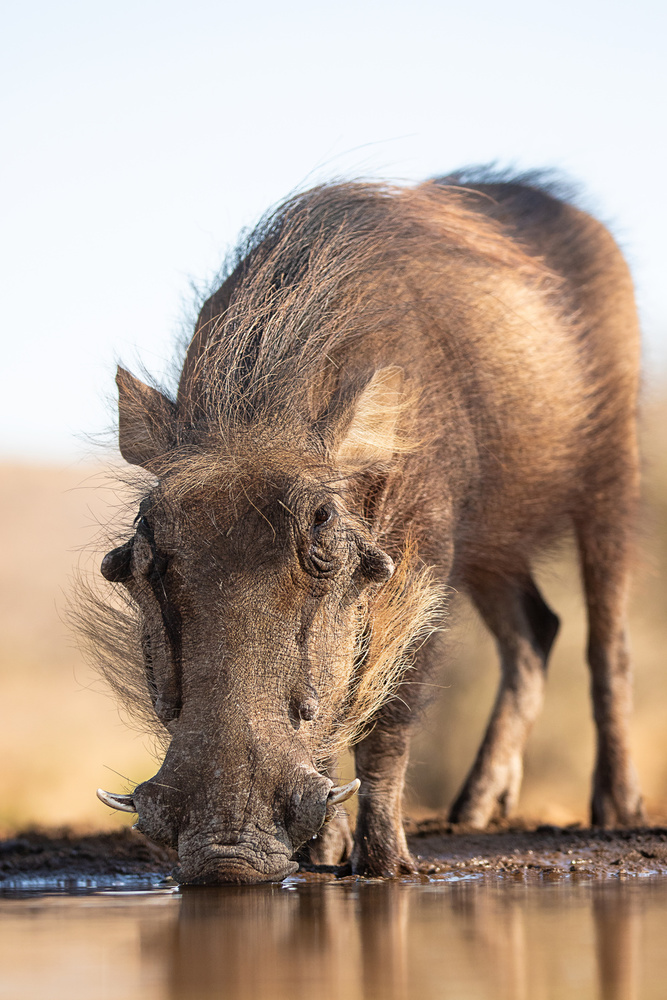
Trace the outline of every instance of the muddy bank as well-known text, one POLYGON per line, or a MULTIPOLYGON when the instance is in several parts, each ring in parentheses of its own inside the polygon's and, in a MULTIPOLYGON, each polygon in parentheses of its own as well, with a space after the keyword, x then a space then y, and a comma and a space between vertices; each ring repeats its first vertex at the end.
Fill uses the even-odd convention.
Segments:
MULTIPOLYGON (((436 819, 406 822, 410 846, 418 861, 420 876, 448 879, 474 876, 486 879, 537 879, 556 880, 575 877, 602 878, 667 874, 667 826, 607 831, 572 827, 538 826, 513 822, 480 832, 453 826, 436 819)), ((0 843, 0 891, 21 888, 84 889, 96 886, 154 885, 169 877, 178 860, 174 852, 153 845, 140 835, 128 830, 104 834, 79 835, 67 830, 29 830, 0 843)), ((337 873, 329 868, 329 878, 337 873)))
POLYGON ((71 890, 91 888, 96 886, 153 885, 169 875, 177 860, 175 853, 152 844, 142 836, 128 829, 102 834, 81 835, 67 829, 53 830, 32 829, 0 842, 0 893, 21 888, 71 890))
POLYGON ((578 826, 562 827, 519 823, 499 824, 484 832, 467 830, 434 820, 406 824, 411 849, 418 858, 420 872, 431 875, 474 875, 496 878, 510 877, 558 879, 575 876, 600 878, 660 874, 667 874, 667 826, 613 830, 585 829, 578 826))

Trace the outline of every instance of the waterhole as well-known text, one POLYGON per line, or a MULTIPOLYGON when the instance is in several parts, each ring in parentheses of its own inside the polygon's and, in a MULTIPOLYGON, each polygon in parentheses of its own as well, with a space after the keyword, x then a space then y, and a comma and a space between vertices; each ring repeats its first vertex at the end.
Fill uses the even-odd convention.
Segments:
POLYGON ((543 883, 490 882, 472 877, 411 883, 332 879, 300 873, 278 885, 179 889, 166 883, 150 888, 128 884, 103 891, 82 887, 75 893, 21 892, 0 897, 0 997, 7 1000, 118 1000, 206 1000, 216 998, 308 1000, 402 1000, 428 998, 524 1000, 595 998, 603 1000, 662 1000, 667 993, 667 883, 664 877, 543 883))

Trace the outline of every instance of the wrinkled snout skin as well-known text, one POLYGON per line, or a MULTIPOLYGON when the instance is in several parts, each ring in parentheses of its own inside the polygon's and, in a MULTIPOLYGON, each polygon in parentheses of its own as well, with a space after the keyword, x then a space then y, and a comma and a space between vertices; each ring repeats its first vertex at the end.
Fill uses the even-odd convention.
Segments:
POLYGON ((278 757, 272 750, 270 739, 264 748, 247 746, 241 748, 245 763, 239 764, 239 752, 233 754, 234 764, 230 767, 230 749, 203 738, 194 754, 202 769, 192 768, 193 748, 191 742, 185 754, 173 743, 157 775, 135 788, 132 801, 138 814, 137 829, 154 841, 177 850, 180 864, 174 876, 182 883, 195 884, 245 883, 280 881, 299 867, 292 857, 301 845, 316 835, 326 820, 328 795, 333 783, 304 763, 278 757), (211 769, 204 781, 203 769, 211 769))

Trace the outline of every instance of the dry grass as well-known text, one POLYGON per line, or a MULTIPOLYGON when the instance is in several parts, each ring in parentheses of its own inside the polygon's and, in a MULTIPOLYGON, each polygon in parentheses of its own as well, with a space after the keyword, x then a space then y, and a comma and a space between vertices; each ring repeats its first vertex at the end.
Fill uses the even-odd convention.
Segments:
POLYGON ((104 693, 102 684, 83 661, 64 618, 67 593, 74 568, 91 560, 80 551, 99 534, 99 522, 106 520, 115 501, 100 468, 60 468, 2 465, 0 471, 1 544, 3 557, 0 567, 0 688, 2 699, 2 724, 0 728, 0 830, 8 831, 29 823, 62 824, 107 828, 111 825, 126 824, 129 818, 105 808, 95 797, 96 786, 122 790, 126 782, 109 767, 137 781, 154 773, 153 761, 141 738, 122 724, 112 698, 104 693))
MULTIPOLYGON (((0 734, 0 831, 7 833, 28 823, 63 824, 100 829, 129 823, 133 818, 109 811, 94 798, 97 785, 121 791, 127 783, 113 771, 140 781, 156 770, 148 744, 120 720, 115 704, 82 659, 63 619, 69 580, 77 564, 94 570, 97 556, 81 556, 81 550, 92 543, 116 502, 101 469, 0 465, 0 500, 3 561, 0 566, 0 690, 3 698, 0 734)), ((540 575, 547 599, 564 622, 551 665, 545 709, 530 739, 521 812, 550 822, 585 820, 594 744, 587 674, 584 663, 585 629, 576 567, 571 553, 565 552, 540 575)), ((646 409, 645 453, 647 457, 646 502, 630 627, 636 667, 636 692, 633 730, 635 755, 650 813, 667 815, 667 731, 664 706, 667 681, 662 660, 667 641, 665 572, 667 568, 667 460, 663 448, 667 400, 663 398, 646 409)), ((495 653, 481 626, 468 616, 447 639, 451 652, 437 682, 441 687, 415 746, 409 803, 414 808, 442 808, 451 800, 473 757, 493 698, 497 676, 495 653)))

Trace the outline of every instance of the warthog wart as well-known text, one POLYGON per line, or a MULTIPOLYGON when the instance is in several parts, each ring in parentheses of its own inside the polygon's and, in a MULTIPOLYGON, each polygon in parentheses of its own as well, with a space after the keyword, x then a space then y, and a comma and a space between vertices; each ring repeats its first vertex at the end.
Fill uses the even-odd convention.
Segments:
POLYGON ((624 624, 638 485, 636 427, 639 339, 631 278, 608 230, 533 178, 510 180, 471 171, 407 189, 363 182, 323 186, 290 199, 264 220, 244 243, 221 285, 202 306, 173 397, 119 369, 119 440, 122 456, 147 474, 132 536, 106 555, 101 570, 118 594, 85 612, 85 627, 100 649, 101 668, 123 699, 150 712, 166 734, 165 759, 156 775, 127 794, 98 793, 107 805, 137 813, 140 831, 178 849, 183 882, 249 882, 280 879, 295 869, 297 852, 323 864, 348 860, 353 872, 385 876, 414 870, 402 827, 401 804, 411 731, 426 700, 448 589, 467 592, 498 643, 501 665, 500 687, 480 750, 451 812, 451 820, 480 826, 517 804, 526 738, 541 706, 548 657, 559 625, 532 578, 535 557, 573 529, 579 549, 589 620, 588 650, 597 741, 591 817, 595 824, 630 824, 642 818, 641 800, 628 749, 630 673, 624 624), (336 758, 348 745, 355 748, 357 780, 334 788, 336 758), (361 792, 354 840, 339 805, 359 786, 361 792))

